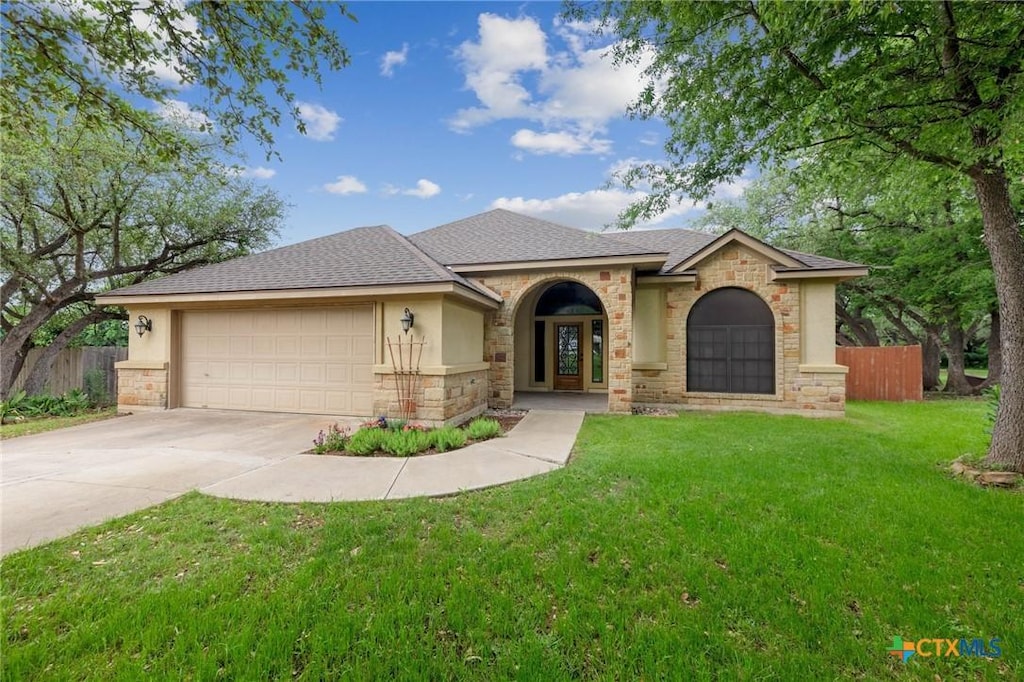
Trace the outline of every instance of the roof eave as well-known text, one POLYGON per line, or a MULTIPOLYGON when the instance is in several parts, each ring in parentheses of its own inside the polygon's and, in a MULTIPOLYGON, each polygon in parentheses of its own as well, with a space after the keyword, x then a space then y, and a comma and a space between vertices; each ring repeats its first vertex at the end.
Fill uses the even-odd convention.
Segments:
POLYGON ((788 268, 780 270, 769 268, 769 281, 801 280, 810 279, 831 279, 839 282, 869 275, 869 268, 861 266, 853 267, 831 268, 788 268))
POLYGON ((637 267, 660 267, 668 257, 668 253, 652 253, 631 255, 543 260, 517 261, 484 263, 456 264, 447 266, 453 271, 460 274, 487 273, 493 272, 598 267, 602 266, 629 265, 637 267))
POLYGON ((130 307, 145 305, 173 307, 177 304, 208 303, 237 303, 249 305, 271 300, 291 300, 360 299, 417 294, 450 294, 490 309, 497 309, 501 303, 500 297, 487 295, 459 282, 440 282, 315 288, 183 293, 169 294, 109 294, 96 296, 96 303, 100 305, 118 305, 130 307))

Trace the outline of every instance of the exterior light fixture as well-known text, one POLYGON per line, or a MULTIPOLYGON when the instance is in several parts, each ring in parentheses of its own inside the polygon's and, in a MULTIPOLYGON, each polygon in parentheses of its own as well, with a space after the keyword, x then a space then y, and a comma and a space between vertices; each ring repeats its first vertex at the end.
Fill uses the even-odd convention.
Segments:
POLYGON ((134 326, 135 330, 140 338, 148 331, 152 332, 152 321, 144 315, 139 315, 138 320, 134 326))
POLYGON ((407 334, 413 326, 414 322, 414 315, 407 306, 404 310, 404 315, 400 319, 403 331, 407 334))

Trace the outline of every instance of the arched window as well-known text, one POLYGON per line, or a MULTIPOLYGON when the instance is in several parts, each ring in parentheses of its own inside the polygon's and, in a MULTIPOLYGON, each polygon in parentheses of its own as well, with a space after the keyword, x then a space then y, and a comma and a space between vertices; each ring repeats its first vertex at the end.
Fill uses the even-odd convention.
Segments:
POLYGON ((708 293, 699 299, 691 309, 687 323, 687 390, 691 392, 755 393, 775 394, 774 359, 774 317, 768 305, 758 296, 746 290, 735 288, 722 288, 708 293))
POLYGON ((535 316, 580 315, 602 315, 602 306, 596 294, 584 285, 574 282, 561 282, 552 285, 541 295, 536 305, 535 316))

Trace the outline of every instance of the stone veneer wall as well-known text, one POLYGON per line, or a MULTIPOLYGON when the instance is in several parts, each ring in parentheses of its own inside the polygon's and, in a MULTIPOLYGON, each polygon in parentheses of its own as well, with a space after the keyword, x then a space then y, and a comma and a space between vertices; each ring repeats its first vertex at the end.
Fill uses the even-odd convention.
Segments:
MULTIPOLYGON (((434 424, 451 424, 466 420, 483 412, 487 406, 488 370, 478 370, 459 374, 439 375, 419 375, 414 394, 417 407, 413 419, 434 424)), ((374 414, 397 418, 401 415, 394 374, 375 374, 374 414)))
POLYGON ((737 409, 776 412, 799 412, 815 416, 843 416, 845 408, 845 372, 800 372, 800 300, 799 281, 768 282, 768 263, 761 255, 742 245, 727 246, 697 265, 698 278, 696 283, 668 285, 666 295, 666 370, 633 370, 633 398, 637 403, 678 404, 698 409, 724 410, 737 409), (770 307, 775 318, 776 358, 776 395, 699 393, 686 393, 686 323, 691 307, 704 294, 720 287, 738 287, 757 293, 770 307))
POLYGON ((608 357, 607 363, 609 410, 613 412, 629 412, 633 403, 632 350, 633 275, 630 267, 609 267, 589 269, 579 269, 490 275, 479 278, 485 285, 501 295, 504 301, 501 307, 485 316, 485 343, 484 360, 491 363, 488 403, 493 408, 507 408, 512 406, 514 387, 514 354, 515 314, 523 296, 537 286, 545 283, 568 280, 580 282, 596 293, 605 309, 608 320, 608 327, 606 340, 608 357))
POLYGON ((167 368, 159 369, 117 368, 117 398, 119 411, 129 411, 140 408, 157 409, 167 409, 168 379, 168 372, 167 368))

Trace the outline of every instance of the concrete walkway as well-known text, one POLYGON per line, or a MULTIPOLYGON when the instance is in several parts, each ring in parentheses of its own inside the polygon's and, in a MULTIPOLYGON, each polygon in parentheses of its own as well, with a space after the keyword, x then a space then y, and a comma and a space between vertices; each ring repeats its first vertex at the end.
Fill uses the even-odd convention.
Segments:
POLYGON ((61 537, 74 531, 169 500, 191 490, 238 499, 295 502, 303 501, 374 500, 449 494, 497 485, 551 471, 565 465, 584 416, 583 412, 531 411, 508 435, 453 452, 416 458, 368 458, 293 454, 308 449, 315 432, 338 420, 345 426, 358 426, 359 419, 345 420, 327 416, 181 409, 137 414, 0 442, 0 555, 61 537))
POLYGON ((369 458, 321 455, 296 455, 203 488, 202 492, 216 496, 248 500, 292 502, 308 501, 319 502, 396 499, 423 496, 436 496, 489 487, 553 471, 566 465, 584 416, 584 412, 533 410, 504 437, 472 445, 452 452, 411 458, 369 458))

